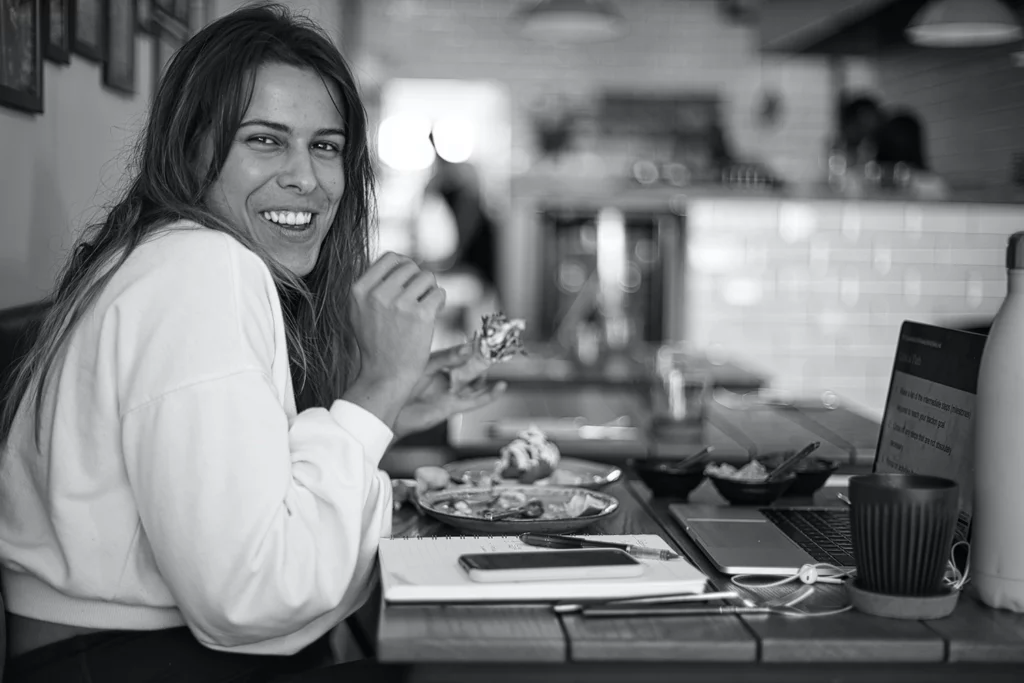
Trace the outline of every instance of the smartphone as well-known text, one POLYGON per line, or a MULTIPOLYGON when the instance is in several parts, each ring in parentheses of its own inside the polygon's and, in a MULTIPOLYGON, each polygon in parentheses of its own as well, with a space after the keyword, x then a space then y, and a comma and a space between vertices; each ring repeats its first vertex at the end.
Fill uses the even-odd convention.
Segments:
POLYGON ((465 569, 472 580, 480 582, 504 582, 588 579, 607 578, 624 578, 640 576, 644 571, 644 565, 621 549, 583 549, 465 554, 459 557, 459 564, 465 569))

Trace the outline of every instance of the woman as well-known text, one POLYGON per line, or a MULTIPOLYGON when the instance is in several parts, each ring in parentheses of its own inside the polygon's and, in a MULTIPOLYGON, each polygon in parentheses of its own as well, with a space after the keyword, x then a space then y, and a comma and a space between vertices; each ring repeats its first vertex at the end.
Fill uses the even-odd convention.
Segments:
POLYGON ((307 666, 302 653, 366 600, 374 572, 377 539, 390 533, 391 486, 377 465, 393 436, 420 429, 494 399, 502 386, 449 394, 443 373, 467 357, 459 348, 430 356, 433 322, 445 299, 431 276, 403 257, 388 253, 368 266, 373 187, 365 115, 352 75, 335 47, 315 25, 274 6, 239 10, 202 29, 177 52, 157 92, 131 184, 103 221, 85 233, 60 278, 39 341, 20 367, 0 421, 0 576, 9 614, 10 680, 171 681, 253 680, 307 666), (296 405, 297 389, 311 406, 296 405))

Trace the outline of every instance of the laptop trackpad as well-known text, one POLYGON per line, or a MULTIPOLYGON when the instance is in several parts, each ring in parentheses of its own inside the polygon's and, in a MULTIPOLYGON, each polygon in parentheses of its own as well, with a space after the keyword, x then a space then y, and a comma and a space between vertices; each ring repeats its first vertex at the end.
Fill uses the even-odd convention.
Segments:
POLYGON ((697 537, 715 563, 722 569, 727 571, 733 568, 795 569, 806 563, 814 563, 813 558, 793 542, 774 525, 766 521, 708 520, 696 520, 689 523, 690 532, 697 537))

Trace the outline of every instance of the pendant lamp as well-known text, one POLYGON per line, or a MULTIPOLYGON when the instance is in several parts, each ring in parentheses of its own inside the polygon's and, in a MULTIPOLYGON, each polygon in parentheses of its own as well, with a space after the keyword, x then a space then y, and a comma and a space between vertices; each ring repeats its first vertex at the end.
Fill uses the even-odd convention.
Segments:
POLYGON ((610 39, 621 35, 624 31, 624 19, 616 6, 609 0, 539 0, 528 3, 513 16, 514 20, 519 23, 522 34, 535 39, 557 42, 592 42, 610 39))
POLYGON ((927 47, 982 47, 1013 42, 1022 38, 1022 29, 1017 17, 1001 0, 933 0, 922 8, 912 19, 906 30, 906 35, 912 44, 927 47))

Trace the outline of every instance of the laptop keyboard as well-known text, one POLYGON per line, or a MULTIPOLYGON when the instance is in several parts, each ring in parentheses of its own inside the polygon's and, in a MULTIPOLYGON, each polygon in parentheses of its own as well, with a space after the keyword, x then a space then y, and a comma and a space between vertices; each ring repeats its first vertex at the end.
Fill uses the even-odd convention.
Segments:
POLYGON ((831 564, 842 567, 853 567, 854 563, 849 516, 849 512, 844 508, 810 509, 772 508, 764 508, 759 511, 780 529, 818 562, 831 564))

